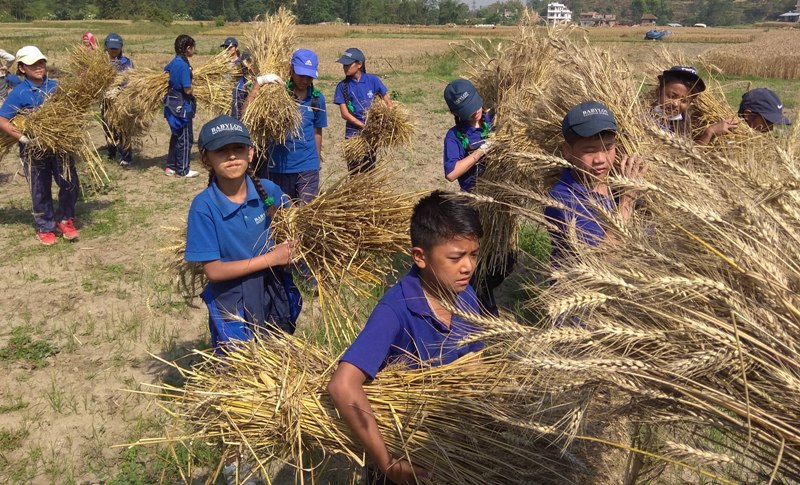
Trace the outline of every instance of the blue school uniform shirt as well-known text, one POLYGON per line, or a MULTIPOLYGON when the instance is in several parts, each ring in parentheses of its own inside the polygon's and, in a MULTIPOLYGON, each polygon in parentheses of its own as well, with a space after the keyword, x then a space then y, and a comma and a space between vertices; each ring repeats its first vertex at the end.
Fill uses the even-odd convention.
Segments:
POLYGON ((11 90, 17 86, 22 83, 23 80, 19 75, 8 73, 5 79, 8 86, 11 90))
MULTIPOLYGON (((252 181, 248 176, 246 200, 242 204, 231 201, 218 187, 215 181, 194 198, 189 211, 185 260, 191 262, 201 262, 219 260, 224 262, 248 259, 266 253, 272 244, 269 229, 271 219, 252 181)), ((266 179, 259 179, 275 207, 288 206, 290 201, 277 185, 266 179)))
MULTIPOLYGON (((443 159, 445 176, 454 170, 456 163, 464 158, 485 143, 482 133, 483 127, 476 128, 464 122, 460 122, 450 129, 445 136, 444 143, 443 159), (464 148, 463 144, 457 134, 459 131, 465 136, 468 142, 469 149, 464 148)), ((466 172, 458 178, 458 183, 462 191, 471 192, 474 187, 478 176, 482 174, 485 169, 484 163, 478 162, 466 172)), ((491 126, 493 119, 490 115, 485 115, 483 121, 491 126)))
POLYGON ((128 56, 121 55, 117 58, 111 59, 111 63, 115 68, 119 72, 123 72, 134 67, 132 60, 128 56))
POLYGON ((269 159, 269 171, 276 173, 298 173, 306 171, 320 169, 320 160, 315 141, 314 132, 315 128, 325 128, 327 124, 326 104, 324 96, 318 92, 317 100, 314 104, 313 89, 309 87, 306 98, 298 102, 298 108, 302 117, 299 136, 291 133, 284 144, 271 144, 268 149, 269 159))
POLYGON ((554 185, 549 194, 551 198, 568 208, 568 210, 551 206, 546 207, 544 213, 546 220, 554 224, 555 228, 548 228, 553 245, 553 251, 551 255, 551 263, 558 264, 562 257, 573 251, 568 242, 566 236, 569 227, 574 219, 577 237, 583 242, 591 246, 597 246, 604 240, 605 232, 602 226, 600 217, 595 213, 595 206, 599 205, 608 210, 613 210, 617 204, 614 198, 606 196, 593 192, 574 178, 570 169, 564 168, 558 182, 554 185))
MULTIPOLYGON (((419 360, 435 366, 449 363, 468 353, 482 350, 484 346, 480 341, 464 345, 459 344, 464 338, 477 332, 478 327, 453 314, 449 328, 436 319, 424 295, 418 269, 415 264, 407 275, 385 293, 372 312, 364 328, 340 359, 357 367, 372 379, 389 363, 404 362, 411 367, 416 367, 419 360)), ((456 299, 455 306, 463 311, 478 314, 480 306, 473 287, 469 286, 456 299)))
POLYGON ((164 71, 169 73, 169 90, 165 100, 164 115, 173 130, 182 128, 187 121, 186 120, 194 117, 195 109, 194 97, 184 93, 184 89, 192 86, 192 70, 187 58, 177 55, 165 66, 164 71), (176 112, 176 107, 180 107, 180 113, 176 112))
POLYGON ((57 81, 51 80, 45 77, 41 86, 38 86, 26 78, 21 81, 8 95, 0 108, 0 116, 10 120, 22 110, 31 110, 39 106, 45 101, 46 97, 54 93, 57 89, 57 81))
MULTIPOLYGON (((380 79, 375 75, 367 73, 362 73, 360 79, 356 81, 354 77, 349 77, 345 80, 339 82, 335 88, 334 103, 338 105, 345 104, 349 101, 352 102, 353 111, 350 112, 362 123, 365 121, 365 113, 369 108, 375 96, 383 96, 388 92, 387 89, 380 79), (348 99, 345 99, 343 85, 347 82, 348 95, 348 99)), ((346 121, 346 126, 345 137, 348 138, 360 133, 362 129, 346 121)))

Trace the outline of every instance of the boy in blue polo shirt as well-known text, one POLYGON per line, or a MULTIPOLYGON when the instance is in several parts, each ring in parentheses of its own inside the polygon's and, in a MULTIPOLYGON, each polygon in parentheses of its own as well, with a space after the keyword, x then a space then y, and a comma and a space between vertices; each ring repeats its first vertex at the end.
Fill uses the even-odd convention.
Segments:
POLYGON ((171 130, 171 135, 165 171, 165 175, 189 178, 198 176, 199 172, 190 169, 190 162, 191 146, 194 142, 192 121, 196 112, 196 102, 193 95, 192 80, 192 69, 189 63, 189 58, 195 54, 195 40, 190 36, 183 34, 176 38, 174 48, 176 55, 165 67, 164 71, 169 72, 169 85, 167 94, 164 99, 164 114, 171 130))
MULTIPOLYGON (((442 302, 466 312, 479 313, 479 305, 476 295, 469 282, 475 268, 482 231, 478 214, 463 197, 436 191, 419 201, 413 212, 410 228, 414 264, 409 273, 385 293, 374 309, 362 331, 344 354, 327 388, 337 409, 382 475, 396 483, 414 482, 414 477, 430 477, 429 472, 390 454, 379 431, 363 387, 367 380, 376 379, 379 373, 387 364, 401 362, 411 367, 440 365, 449 363, 468 353, 483 350, 483 344, 477 342, 462 347, 461 340, 476 331, 476 327, 448 311, 442 302)), ((383 483, 372 477, 368 482, 383 483)))
POLYGON ((738 115, 753 129, 760 132, 767 132, 772 131, 775 125, 790 125, 791 121, 783 114, 783 105, 777 95, 771 90, 767 88, 755 88, 743 94, 738 111, 738 115))
MULTIPOLYGON (((378 77, 366 71, 366 60, 362 51, 356 48, 348 48, 336 62, 342 63, 345 79, 339 82, 335 88, 334 103, 339 105, 341 116, 346 122, 345 138, 349 138, 360 134, 365 122, 365 113, 370 107, 375 96, 380 96, 389 107, 393 106, 386 87, 378 77)), ((373 154, 363 160, 355 162, 349 162, 348 170, 353 173, 371 170, 374 166, 376 161, 373 154)))
MULTIPOLYGON (((132 148, 129 140, 124 140, 120 133, 110 131, 108 127, 105 115, 106 104, 105 100, 101 106, 101 116, 103 120, 103 126, 106 137, 109 157, 113 159, 118 158, 120 166, 124 168, 129 167, 132 160, 132 148)), ((130 58, 122 54, 123 42, 122 37, 115 33, 111 33, 106 36, 104 43, 106 51, 112 64, 118 72, 123 72, 134 67, 133 63, 130 58)), ((125 87, 126 82, 119 86, 120 89, 125 87)))
MULTIPOLYGON (((608 211, 618 211, 624 220, 628 220, 633 212, 636 194, 628 193, 618 197, 611 192, 607 183, 608 174, 615 166, 617 125, 611 111, 604 105, 595 101, 586 101, 574 107, 567 113, 562 122, 562 133, 564 137, 562 152, 564 158, 572 164, 572 168, 563 170, 561 178, 550 191, 550 197, 561 206, 548 206, 543 213, 550 226, 549 230, 553 246, 551 261, 557 267, 565 257, 579 249, 571 246, 569 240, 572 225, 579 241, 590 246, 597 246, 604 242, 606 235, 601 222, 601 217, 596 211, 598 207, 608 211)), ((626 156, 621 159, 618 170, 625 177, 635 179, 642 178, 645 172, 637 156, 626 156)))
MULTIPOLYGON (((287 88, 296 101, 302 118, 298 134, 290 134, 284 144, 271 143, 268 148, 266 163, 262 163, 260 170, 269 179, 279 186, 291 198, 308 204, 319 192, 322 142, 322 131, 327 125, 327 116, 325 99, 321 92, 314 87, 313 82, 318 76, 318 57, 312 50, 300 49, 293 53, 291 61, 290 78, 287 88)), ((258 81, 247 99, 253 99, 260 88, 258 81)), ((269 81, 264 81, 266 76, 258 77, 262 82, 281 82, 275 74, 269 81)))
POLYGON ((38 240, 45 245, 52 245, 57 242, 56 231, 60 232, 66 240, 78 240, 79 234, 74 225, 75 208, 80 186, 73 158, 65 160, 54 154, 46 154, 37 158, 30 155, 27 145, 36 142, 21 134, 10 121, 21 112, 35 109, 57 90, 57 83, 47 77, 47 59, 36 46, 25 46, 18 51, 16 57, 19 72, 25 77, 9 94, 0 108, 0 130, 19 141, 21 158, 25 174, 29 181, 32 200, 32 206, 38 240), (51 185, 54 179, 59 188, 58 208, 54 210, 51 185))

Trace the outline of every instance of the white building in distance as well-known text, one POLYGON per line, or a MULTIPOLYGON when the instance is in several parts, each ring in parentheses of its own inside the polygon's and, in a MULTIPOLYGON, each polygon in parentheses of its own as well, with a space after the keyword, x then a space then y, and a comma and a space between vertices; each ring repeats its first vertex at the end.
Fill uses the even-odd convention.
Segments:
POLYGON ((552 3, 549 3, 547 7, 547 14, 546 19, 548 23, 570 23, 572 20, 572 11, 567 8, 564 4, 556 2, 552 3))

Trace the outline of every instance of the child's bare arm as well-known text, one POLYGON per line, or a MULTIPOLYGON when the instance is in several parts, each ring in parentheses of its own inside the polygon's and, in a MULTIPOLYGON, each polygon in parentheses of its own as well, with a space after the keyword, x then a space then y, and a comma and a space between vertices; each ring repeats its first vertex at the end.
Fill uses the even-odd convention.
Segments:
POLYGON ((430 472, 419 467, 413 466, 406 460, 396 458, 391 455, 380 432, 371 407, 363 388, 367 376, 356 366, 344 361, 339 364, 328 385, 327 389, 339 413, 352 431, 355 437, 378 467, 391 481, 402 484, 416 481, 415 477, 430 477, 430 472))
POLYGON ((699 137, 695 140, 698 145, 705 146, 709 145, 713 139, 719 136, 728 134, 735 130, 738 125, 738 121, 735 119, 730 120, 721 120, 707 127, 699 137))
POLYGON ((314 130, 315 142, 320 161, 322 161, 322 143, 323 141, 322 128, 315 128, 314 130))
POLYGON ((203 269, 206 276, 210 281, 215 282, 225 281, 241 277, 275 266, 286 265, 292 263, 292 253, 296 247, 296 243, 292 241, 288 241, 275 246, 267 253, 253 258, 241 260, 224 262, 220 260, 209 261, 203 263, 203 269))
POLYGON ((350 123, 360 128, 364 128, 364 123, 357 119, 348 109, 346 103, 339 104, 341 116, 345 121, 350 123))
POLYGON ((22 137, 22 133, 18 131, 16 127, 10 122, 10 120, 4 117, 0 117, 0 130, 7 134, 13 138, 18 140, 22 137))
POLYGON ((448 181, 453 182, 472 168, 485 154, 488 150, 490 142, 487 141, 478 148, 457 162, 451 172, 447 173, 445 177, 448 181))

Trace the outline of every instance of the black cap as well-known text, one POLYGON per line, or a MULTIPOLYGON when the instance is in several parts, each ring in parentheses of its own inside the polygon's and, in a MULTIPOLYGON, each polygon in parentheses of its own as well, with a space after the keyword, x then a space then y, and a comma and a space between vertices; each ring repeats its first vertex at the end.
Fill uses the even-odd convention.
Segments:
POLYGON ((616 133, 618 129, 613 115, 608 107, 596 101, 585 101, 575 106, 567 113, 562 122, 562 132, 566 140, 568 140, 576 135, 582 138, 588 138, 596 135, 604 131, 608 131, 616 133))
POLYGON ((121 36, 115 33, 111 33, 106 36, 104 43, 105 48, 110 49, 122 49, 123 45, 123 41, 121 36))
POLYGON ((199 149, 213 151, 230 144, 241 143, 249 146, 253 146, 248 129, 238 120, 226 115, 221 115, 207 122, 201 129, 199 134, 198 143, 199 149))
POLYGON ((483 106, 483 100, 472 83, 465 79, 456 79, 448 84, 444 91, 444 98, 450 111, 459 119, 466 120, 483 106))
POLYGON ((227 48, 232 47, 230 46, 238 47, 238 42, 236 38, 234 37, 227 37, 224 41, 220 46, 220 47, 227 48))
POLYGON ((662 72, 663 73, 657 77, 661 81, 665 78, 669 78, 678 79, 686 83, 691 86, 691 89, 697 93, 705 91, 706 87, 704 82, 700 77, 694 67, 688 66, 674 66, 669 69, 662 72))
POLYGON ((365 57, 363 53, 360 49, 354 48, 346 49, 342 55, 336 62, 340 63, 344 65, 349 65, 357 61, 362 62, 362 63, 366 61, 365 57))
POLYGON ((761 116, 767 121, 776 125, 790 125, 791 121, 783 115, 783 105, 778 97, 774 92, 767 88, 756 88, 743 94, 738 113, 742 115, 746 109, 761 116))

